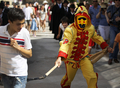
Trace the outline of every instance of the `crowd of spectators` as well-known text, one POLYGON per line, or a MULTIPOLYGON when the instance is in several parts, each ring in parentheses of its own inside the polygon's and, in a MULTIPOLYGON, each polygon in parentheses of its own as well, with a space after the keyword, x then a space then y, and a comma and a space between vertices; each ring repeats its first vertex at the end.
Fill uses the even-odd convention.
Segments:
MULTIPOLYGON (((78 3, 78 5, 75 4, 77 3, 71 3, 66 0, 64 0, 62 3, 62 0, 56 0, 54 3, 50 4, 49 4, 46 0, 41 3, 36 2, 32 3, 30 2, 26 2, 25 7, 19 6, 15 3, 13 4, 13 8, 19 8, 23 10, 25 14, 25 27, 29 30, 30 34, 32 32, 34 37, 36 37, 36 32, 45 32, 46 30, 46 24, 47 20, 49 24, 49 29, 54 35, 54 39, 59 40, 60 42, 63 33, 61 30, 60 35, 60 37, 57 37, 57 36, 59 32, 59 26, 61 22, 62 17, 66 16, 69 20, 69 24, 73 23, 74 21, 74 15, 75 11, 78 6, 84 5, 88 11, 91 18, 91 21, 95 28, 97 33, 101 36, 102 36, 105 41, 110 44, 110 47, 113 47, 113 44, 115 37, 119 31, 118 25, 119 21, 120 11, 120 1, 118 0, 111 0, 107 3, 102 0, 100 1, 102 2, 98 3, 98 0, 93 0, 91 5, 88 1, 84 1, 83 3, 78 3), (33 23, 33 21, 35 18, 35 20, 33 23), (110 23, 111 21, 112 19, 112 23, 110 23), (34 19, 33 20, 33 15, 34 17, 34 19), (34 22, 36 24, 33 24, 34 22)), ((0 5, 0 25, 5 25, 8 23, 7 14, 9 10, 9 4, 8 2, 4 3, 5 2, 1 2, 0 5)), ((109 58, 108 64, 112 64, 112 60, 114 59, 114 62, 119 63, 119 62, 117 59, 118 49, 117 44, 114 52, 109 55, 110 60, 109 58)), ((91 39, 90 43, 93 43, 89 45, 89 54, 91 50, 91 49, 95 47, 96 45, 96 49, 100 49, 98 45, 91 42, 92 41, 91 39)))

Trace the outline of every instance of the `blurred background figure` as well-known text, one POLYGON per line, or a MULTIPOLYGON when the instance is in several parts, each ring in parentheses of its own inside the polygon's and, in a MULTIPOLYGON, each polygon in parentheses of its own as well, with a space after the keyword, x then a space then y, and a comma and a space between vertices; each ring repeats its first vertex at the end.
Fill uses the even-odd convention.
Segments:
POLYGON ((29 30, 27 31, 32 32, 30 31, 31 21, 31 15, 33 14, 33 10, 32 10, 30 6, 29 8, 29 3, 26 3, 26 7, 23 8, 23 12, 25 13, 25 27, 29 30))
POLYGON ((40 11, 40 17, 39 15, 40 19, 40 25, 42 28, 43 32, 45 32, 46 23, 47 13, 46 14, 44 5, 42 5, 40 11))
POLYGON ((8 19, 7 14, 9 10, 9 8, 6 8, 3 1, 1 1, 0 4, 0 25, 3 26, 7 24, 8 24, 8 19))
POLYGON ((47 12, 48 17, 49 29, 49 31, 52 31, 51 26, 50 28, 51 24, 51 20, 52 10, 52 5, 49 5, 48 10, 48 14, 47 12))
POLYGON ((32 20, 31 24, 31 28, 30 28, 32 32, 34 37, 36 37, 36 31, 38 30, 37 25, 37 21, 34 14, 31 15, 32 20))
POLYGON ((49 6, 47 1, 45 0, 43 2, 43 4, 45 8, 45 12, 47 13, 48 6, 49 6))
POLYGON ((74 22, 74 16, 75 10, 75 6, 76 5, 72 4, 70 6, 70 12, 68 12, 67 16, 69 20, 69 22, 70 24, 74 22))
POLYGON ((36 0, 34 0, 34 6, 36 7, 38 3, 36 0))
POLYGON ((89 1, 88 3, 87 1, 85 6, 88 11, 89 11, 90 3, 89 5, 89 1))
POLYGON ((13 8, 18 8, 18 4, 17 3, 13 3, 13 8))
POLYGON ((33 14, 36 15, 35 11, 35 7, 34 9, 32 2, 29 2, 29 8, 30 6, 33 11, 32 15, 33 14))
MULTIPOLYGON (((109 46, 112 47, 113 47, 114 41, 114 40, 116 36, 120 31, 119 27, 120 28, 119 24, 120 26, 120 0, 115 0, 115 5, 111 5, 108 7, 106 15, 105 14, 108 24, 110 24, 110 42, 109 46)), ((119 63, 119 60, 117 58, 119 49, 118 48, 118 43, 115 48, 113 53, 109 53, 109 57, 108 64, 111 65, 113 60, 114 60, 115 63, 119 63)))
POLYGON ((65 17, 70 11, 70 8, 68 6, 69 2, 66 0, 64 0, 63 4, 63 8, 62 9, 64 10, 62 10, 64 14, 65 17))
POLYGON ((6 3, 6 7, 9 8, 9 4, 10 5, 8 1, 6 3))
POLYGON ((20 7, 22 4, 22 0, 18 0, 20 7))
POLYGON ((96 16, 97 19, 99 19, 98 31, 99 29, 100 33, 100 34, 107 43, 108 43, 109 35, 110 26, 108 25, 105 15, 106 10, 107 12, 107 6, 103 3, 102 2, 101 7, 98 14, 96 16))
POLYGON ((50 26, 52 30, 52 33, 54 33, 54 39, 59 40, 60 40, 62 36, 62 32, 60 38, 58 39, 56 38, 58 34, 58 30, 61 18, 65 15, 64 14, 63 11, 64 13, 63 9, 64 11, 63 7, 62 0, 56 0, 56 5, 53 6, 52 11, 51 22, 51 26, 50 26))
POLYGON ((108 6, 112 5, 116 5, 115 4, 114 0, 109 0, 108 6))
MULTIPOLYGON (((89 13, 91 20, 91 22, 94 26, 96 31, 100 36, 99 30, 98 32, 99 19, 96 18, 97 13, 98 14, 100 7, 99 3, 98 5, 98 0, 93 0, 93 7, 92 5, 89 9, 89 13)), ((99 49, 98 44, 96 44, 96 49, 99 49)))
POLYGON ((36 16, 37 22, 38 32, 40 32, 40 10, 41 6, 39 4, 37 7, 36 16))
MULTIPOLYGON (((65 16, 61 19, 61 23, 59 25, 58 34, 56 38, 59 39, 60 38, 61 30, 64 34, 65 29, 69 24, 69 19, 65 16)), ((63 36, 64 36, 63 34, 61 40, 63 40, 63 36)))

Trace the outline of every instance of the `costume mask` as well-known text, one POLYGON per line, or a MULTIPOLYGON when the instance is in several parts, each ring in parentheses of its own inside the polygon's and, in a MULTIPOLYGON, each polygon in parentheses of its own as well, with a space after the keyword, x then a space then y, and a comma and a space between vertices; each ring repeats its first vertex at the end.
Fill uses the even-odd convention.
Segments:
POLYGON ((80 29, 84 29, 86 27, 88 23, 88 19, 84 16, 77 16, 77 24, 80 29))

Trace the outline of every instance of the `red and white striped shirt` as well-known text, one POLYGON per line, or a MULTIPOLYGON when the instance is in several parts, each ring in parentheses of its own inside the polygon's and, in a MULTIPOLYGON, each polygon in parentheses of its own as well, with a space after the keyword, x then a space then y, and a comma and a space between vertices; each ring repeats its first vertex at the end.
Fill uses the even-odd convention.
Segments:
POLYGON ((0 73, 5 74, 9 76, 27 76, 28 74, 27 72, 28 68, 27 63, 27 59, 24 57, 22 57, 21 53, 17 50, 10 46, 10 38, 14 38, 18 43, 20 46, 26 49, 31 49, 32 47, 29 33, 27 29, 23 28, 22 28, 20 32, 16 33, 11 36, 9 34, 7 30, 7 26, 10 25, 8 24, 5 26, 0 26, 0 73))

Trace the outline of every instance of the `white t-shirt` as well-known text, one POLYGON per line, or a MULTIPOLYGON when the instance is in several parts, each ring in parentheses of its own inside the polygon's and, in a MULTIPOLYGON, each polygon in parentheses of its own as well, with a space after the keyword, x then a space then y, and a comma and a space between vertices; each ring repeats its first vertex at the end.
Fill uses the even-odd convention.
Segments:
POLYGON ((37 5, 35 4, 39 2, 36 2, 35 2, 34 5, 35 6, 37 5))
POLYGON ((63 33, 62 36, 61 40, 62 40, 64 35, 63 36, 65 29, 62 24, 61 22, 59 25, 59 26, 61 29, 63 33))
POLYGON ((49 5, 47 3, 45 6, 45 11, 47 14, 47 10, 49 5))
POLYGON ((12 1, 15 3, 18 1, 16 0, 12 1))
POLYGON ((5 26, 0 26, 0 62, 1 60, 0 65, 0 73, 5 74, 9 76, 27 76, 28 74, 27 70, 28 72, 27 58, 23 57, 19 51, 10 46, 10 38, 14 38, 18 43, 20 46, 26 49, 31 49, 32 47, 29 33, 27 29, 26 28, 22 28, 20 32, 16 33, 11 36, 9 34, 7 30, 7 25, 5 26))
POLYGON ((24 9, 23 7, 23 11, 25 14, 25 20, 30 20, 31 18, 31 14, 33 14, 33 11, 31 7, 25 7, 24 9))
POLYGON ((46 15, 46 12, 40 11, 39 10, 41 20, 44 20, 46 15))

